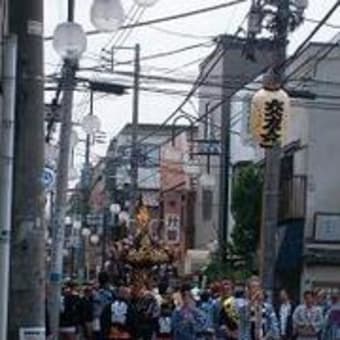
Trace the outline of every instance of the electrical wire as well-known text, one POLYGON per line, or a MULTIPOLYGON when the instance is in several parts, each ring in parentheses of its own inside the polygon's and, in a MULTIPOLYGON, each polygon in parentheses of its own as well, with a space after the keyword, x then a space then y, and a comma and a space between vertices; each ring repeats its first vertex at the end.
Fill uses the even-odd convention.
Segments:
MULTIPOLYGON (((133 23, 135 16, 138 11, 138 6, 134 4, 132 4, 128 11, 124 21, 124 23, 128 24, 133 23)), ((123 36, 124 34, 124 32, 117 30, 119 31, 114 32, 107 42, 105 44, 102 50, 104 50, 111 44, 115 45, 118 39, 119 40, 122 34, 123 36)))
MULTIPOLYGON (((338 30, 339 28, 340 30, 340 25, 336 25, 332 23, 325 23, 324 26, 334 29, 338 30)), ((320 21, 321 20, 310 18, 306 18, 304 19, 306 22, 315 23, 313 24, 318 24, 320 21)))
MULTIPOLYGON (((226 3, 214 6, 207 7, 196 10, 191 11, 178 14, 150 20, 138 23, 125 25, 121 26, 120 29, 121 30, 140 27, 166 22, 177 20, 210 12, 225 8, 231 7, 245 2, 248 0, 231 0, 226 3)), ((103 32, 96 30, 86 32, 87 36, 104 33, 103 32)), ((44 38, 45 41, 53 40, 53 36, 49 36, 44 38)))
MULTIPOLYGON (((209 43, 207 42, 203 43, 202 43, 190 45, 175 49, 146 56, 140 58, 140 61, 152 60, 167 57, 181 53, 193 50, 194 49, 205 47, 205 48, 209 48, 213 46, 212 42, 209 43)), ((133 61, 135 60, 130 60, 128 61, 118 62, 114 65, 116 66, 123 65, 129 65, 135 62, 133 61)), ((107 59, 104 60, 108 61, 107 59)))
POLYGON ((299 58, 309 47, 308 45, 311 40, 327 22, 329 18, 333 15, 340 5, 340 1, 336 1, 336 2, 320 21, 316 26, 311 32, 296 49, 292 56, 286 59, 282 66, 286 67, 290 65, 293 61, 299 58))
MULTIPOLYGON (((123 33, 120 38, 118 38, 116 42, 112 45, 110 49, 109 48, 110 52, 117 46, 123 46, 131 35, 133 31, 133 28, 132 28, 122 31, 123 33)), ((141 9, 138 6, 137 8, 136 15, 135 15, 133 24, 134 23, 135 24, 139 23, 139 22, 146 10, 145 8, 141 9)), ((103 49, 104 52, 107 49, 103 49)))
POLYGON ((149 26, 148 28, 165 34, 183 38, 187 38, 192 39, 203 40, 212 39, 215 37, 211 36, 206 36, 194 34, 179 32, 166 29, 158 27, 153 26, 149 26))

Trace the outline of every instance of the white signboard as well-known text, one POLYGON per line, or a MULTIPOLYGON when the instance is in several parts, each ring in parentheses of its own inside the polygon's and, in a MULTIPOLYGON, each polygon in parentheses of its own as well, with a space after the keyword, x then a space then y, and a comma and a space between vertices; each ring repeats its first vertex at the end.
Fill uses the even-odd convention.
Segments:
POLYGON ((45 328, 42 328, 32 327, 30 328, 22 328, 20 329, 19 338, 21 340, 44 340, 46 339, 45 328))
POLYGON ((181 221, 180 216, 176 214, 166 214, 165 217, 166 238, 167 243, 175 244, 179 242, 180 241, 180 237, 181 221))
POLYGON ((336 242, 340 242, 340 214, 328 214, 317 214, 315 220, 315 241, 320 242, 329 242, 331 243, 336 242))

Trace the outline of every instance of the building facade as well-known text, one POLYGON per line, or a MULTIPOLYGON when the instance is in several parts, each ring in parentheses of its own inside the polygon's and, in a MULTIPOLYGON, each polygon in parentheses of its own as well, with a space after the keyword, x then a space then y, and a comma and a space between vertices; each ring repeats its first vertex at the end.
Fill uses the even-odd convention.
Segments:
POLYGON ((301 288, 335 288, 340 281, 340 185, 338 168, 340 164, 340 151, 338 147, 340 140, 338 129, 340 122, 339 99, 338 94, 340 78, 340 49, 337 45, 338 37, 333 41, 326 43, 312 43, 303 55, 295 63, 288 72, 288 74, 294 73, 294 77, 297 81, 292 82, 290 86, 298 90, 308 91, 316 96, 313 100, 299 99, 293 101, 293 105, 290 128, 287 141, 288 145, 296 145, 295 152, 291 155, 284 173, 287 179, 290 170, 291 192, 290 209, 297 218, 303 216, 303 261, 301 283, 301 288))
MULTIPOLYGON (((338 90, 340 75, 338 71, 340 64, 340 49, 336 44, 337 38, 329 43, 311 43, 301 56, 288 68, 286 73, 290 80, 286 87, 291 91, 292 105, 289 126, 282 151, 281 158, 279 209, 277 237, 276 288, 286 287, 298 297, 299 293, 305 289, 321 288, 330 290, 336 287, 340 281, 340 189, 338 169, 340 161, 340 152, 338 147, 340 140, 338 129, 340 122, 338 90)), ((243 111, 244 130, 243 135, 243 142, 247 146, 251 146, 250 133, 247 129, 250 111, 248 106, 243 111)), ((263 153, 255 147, 253 161, 261 166, 263 159, 263 153)), ((245 97, 249 97, 249 91, 245 97)))
POLYGON ((242 112, 245 101, 239 96, 234 96, 237 92, 259 75, 264 68, 270 64, 272 49, 270 42, 266 40, 259 41, 253 47, 256 58, 252 61, 245 52, 246 40, 229 36, 221 36, 217 44, 216 50, 201 64, 201 74, 207 77, 199 92, 199 113, 201 117, 201 124, 199 125, 198 140, 202 142, 197 146, 200 156, 198 156, 201 167, 201 175, 209 173, 213 179, 214 185, 206 186, 198 180, 195 214, 195 249, 206 249, 210 244, 218 239, 221 228, 226 229, 229 236, 232 230, 233 222, 230 212, 228 225, 222 225, 221 216, 224 210, 230 211, 230 205, 226 207, 222 197, 222 175, 231 183, 232 166, 239 161, 255 158, 254 148, 243 145, 241 136, 242 124, 242 112), (229 133, 230 143, 229 147, 223 129, 223 123, 225 119, 230 119, 230 129, 229 133), (222 160, 228 151, 230 152, 229 163, 225 172, 222 171, 222 160))
POLYGON ((179 262, 183 265, 188 250, 192 249, 194 245, 194 235, 195 231, 194 218, 194 213, 196 193, 196 185, 194 180, 186 173, 185 160, 192 150, 193 140, 197 134, 197 127, 190 127, 188 130, 180 134, 173 140, 163 146, 161 150, 160 202, 160 223, 159 235, 162 240, 168 245, 176 248, 179 262))

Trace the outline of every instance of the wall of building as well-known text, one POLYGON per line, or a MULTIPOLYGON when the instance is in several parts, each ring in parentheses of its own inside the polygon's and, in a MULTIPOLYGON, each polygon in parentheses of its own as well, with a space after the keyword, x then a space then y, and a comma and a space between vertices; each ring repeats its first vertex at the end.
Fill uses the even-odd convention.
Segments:
POLYGON ((192 218, 193 208, 193 203, 192 184, 190 178, 185 172, 185 167, 184 160, 191 150, 191 140, 192 136, 190 131, 181 134, 175 138, 174 144, 170 142, 163 146, 161 150, 161 180, 160 197, 162 208, 161 218, 162 222, 161 235, 165 242, 173 246, 177 247, 177 252, 179 256, 180 263, 183 264, 187 249, 192 247, 192 240, 194 228, 194 222, 192 218))
MULTIPOLYGON (((215 61, 221 56, 220 50, 213 58, 209 58, 202 64, 201 69, 203 74, 210 73, 206 80, 208 85, 201 87, 200 91, 199 112, 201 117, 217 105, 217 108, 209 114, 210 120, 207 121, 208 126, 211 122, 212 138, 220 140, 223 115, 226 109, 226 105, 221 105, 223 98, 230 98, 231 122, 231 144, 230 151, 231 163, 248 160, 256 156, 252 147, 244 143, 241 133, 243 121, 242 120, 242 111, 247 109, 241 96, 232 97, 247 84, 251 82, 265 67, 270 64, 272 48, 266 41, 262 41, 255 47, 256 61, 252 62, 244 56, 244 41, 225 36, 222 40, 225 48, 224 57, 218 62, 215 61)), ((199 183, 197 188, 196 213, 196 220, 195 247, 199 249, 206 249, 209 243, 217 239, 219 226, 220 194, 220 157, 213 156, 211 159, 211 173, 215 179, 215 186, 211 189, 211 193, 207 196, 206 189, 202 188, 199 183), (203 213, 208 211, 203 208, 209 203, 211 206, 211 213, 208 217, 203 213), (204 199, 209 196, 209 200, 204 199)), ((202 164, 201 173, 206 173, 207 160, 206 156, 201 156, 200 160, 202 164)), ((200 124, 199 131, 199 139, 204 138, 204 124, 200 124)), ((233 222, 230 215, 228 232, 231 233, 233 222)), ((222 207, 230 211, 230 207, 222 207)), ((231 172, 229 176, 231 181, 231 172)))
MULTIPOLYGON (((327 258, 328 254, 340 260, 340 242, 333 244, 332 249, 328 250, 328 244, 319 243, 314 250, 315 237, 314 239, 315 214, 319 212, 340 214, 340 176, 339 172, 340 162, 340 136, 339 132, 340 116, 339 101, 328 96, 338 96, 340 73, 340 48, 335 48, 327 57, 320 60, 315 59, 312 63, 306 63, 302 71, 306 73, 298 75, 311 80, 304 83, 303 89, 308 90, 319 96, 314 100, 293 100, 292 121, 290 125, 288 142, 300 140, 301 149, 294 156, 294 175, 307 175, 306 216, 304 237, 305 241, 305 251, 309 254, 316 254, 319 250, 323 255, 317 265, 310 261, 304 265, 304 273, 302 279, 302 288, 309 288, 319 285, 340 281, 340 267, 329 266, 327 258)), ((313 54, 317 51, 323 51, 329 48, 327 44, 322 45, 318 44, 310 46, 307 56, 313 54)))

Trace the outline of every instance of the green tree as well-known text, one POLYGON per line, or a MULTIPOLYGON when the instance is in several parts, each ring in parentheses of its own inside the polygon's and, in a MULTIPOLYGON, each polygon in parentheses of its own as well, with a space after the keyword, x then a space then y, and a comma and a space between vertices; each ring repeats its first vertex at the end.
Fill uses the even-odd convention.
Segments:
POLYGON ((240 259, 244 270, 249 271, 254 271, 256 266, 256 254, 259 243, 261 219, 262 203, 263 177, 261 170, 253 164, 250 164, 240 170, 235 179, 232 194, 232 204, 231 208, 233 217, 235 221, 235 225, 231 237, 231 249, 232 255, 240 259))

